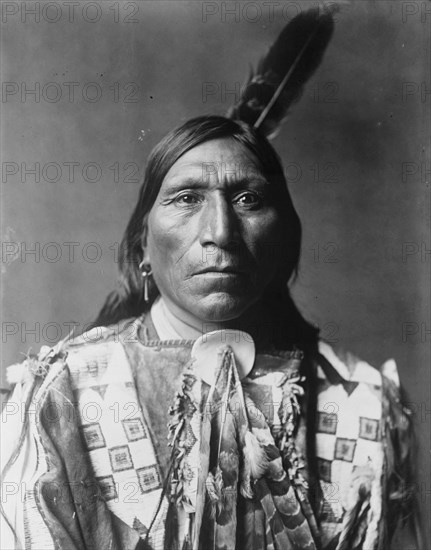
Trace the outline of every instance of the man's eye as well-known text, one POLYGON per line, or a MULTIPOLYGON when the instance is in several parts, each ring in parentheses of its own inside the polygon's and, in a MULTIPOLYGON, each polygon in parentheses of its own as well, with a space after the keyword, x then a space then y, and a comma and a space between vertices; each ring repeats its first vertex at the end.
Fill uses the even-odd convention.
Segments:
POLYGON ((261 205, 262 203, 262 197, 255 193, 247 192, 248 193, 243 193, 239 195, 235 198, 234 202, 243 206, 252 207, 256 207, 261 205))
POLYGON ((175 202, 178 204, 184 204, 188 205, 195 204, 199 201, 199 197, 197 195, 190 193, 185 193, 176 197, 175 202))

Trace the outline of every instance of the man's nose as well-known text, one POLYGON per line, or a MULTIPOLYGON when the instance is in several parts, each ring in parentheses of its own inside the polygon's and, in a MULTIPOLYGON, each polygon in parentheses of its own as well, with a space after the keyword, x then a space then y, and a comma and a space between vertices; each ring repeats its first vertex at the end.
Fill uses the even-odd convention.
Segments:
POLYGON ((239 233, 238 220, 234 210, 228 199, 219 193, 215 196, 210 198, 201 213, 200 242, 202 246, 214 245, 225 249, 237 245, 239 241, 239 233))

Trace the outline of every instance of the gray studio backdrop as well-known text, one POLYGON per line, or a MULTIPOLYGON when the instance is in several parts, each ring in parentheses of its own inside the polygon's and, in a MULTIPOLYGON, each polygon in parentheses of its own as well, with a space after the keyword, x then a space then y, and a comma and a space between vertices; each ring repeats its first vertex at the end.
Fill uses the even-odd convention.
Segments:
MULTIPOLYGON (((64 337, 73 322, 80 328, 93 319, 107 294, 115 285, 119 242, 135 202, 145 163, 151 149, 169 129, 191 117, 207 113, 224 114, 239 92, 251 64, 256 62, 289 19, 316 2, 164 2, 135 1, 59 2, 2 2, 3 53, 2 58, 2 150, 3 220, 2 368, 23 358, 23 354, 64 337)), ((417 423, 421 448, 418 466, 423 484, 421 495, 423 510, 429 517, 429 434, 430 430, 429 315, 429 159, 426 154, 429 125, 429 2, 343 2, 333 39, 320 69, 313 77, 274 144, 283 159, 290 188, 304 228, 301 270, 292 292, 306 317, 321 327, 323 336, 336 347, 347 348, 377 367, 388 358, 395 358, 417 423)))

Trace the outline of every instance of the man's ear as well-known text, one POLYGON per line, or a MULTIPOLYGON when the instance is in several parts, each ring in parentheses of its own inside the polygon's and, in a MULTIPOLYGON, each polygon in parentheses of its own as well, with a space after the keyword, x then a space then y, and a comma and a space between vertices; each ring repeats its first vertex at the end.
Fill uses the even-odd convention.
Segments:
POLYGON ((150 265, 150 260, 148 250, 147 242, 147 238, 148 230, 146 220, 145 221, 143 225, 143 228, 141 236, 141 245, 143 253, 143 259, 144 263, 150 265))

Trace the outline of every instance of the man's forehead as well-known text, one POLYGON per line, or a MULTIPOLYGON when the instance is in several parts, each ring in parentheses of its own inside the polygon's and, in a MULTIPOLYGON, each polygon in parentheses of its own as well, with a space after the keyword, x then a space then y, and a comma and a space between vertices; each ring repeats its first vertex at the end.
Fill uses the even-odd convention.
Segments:
POLYGON ((174 172, 169 173, 163 182, 165 186, 173 187, 183 185, 187 185, 192 187, 201 184, 221 183, 236 184, 258 183, 267 184, 268 182, 256 165, 251 163, 229 163, 221 162, 217 163, 213 162, 209 163, 202 162, 197 164, 184 165, 174 172))
POLYGON ((210 177, 222 180, 231 180, 244 179, 248 177, 255 177, 262 172, 259 166, 259 162, 254 155, 243 146, 233 140, 215 140, 204 143, 192 149, 186 153, 175 162, 168 172, 165 179, 174 180, 186 176, 200 179, 202 178, 207 179, 210 177))

